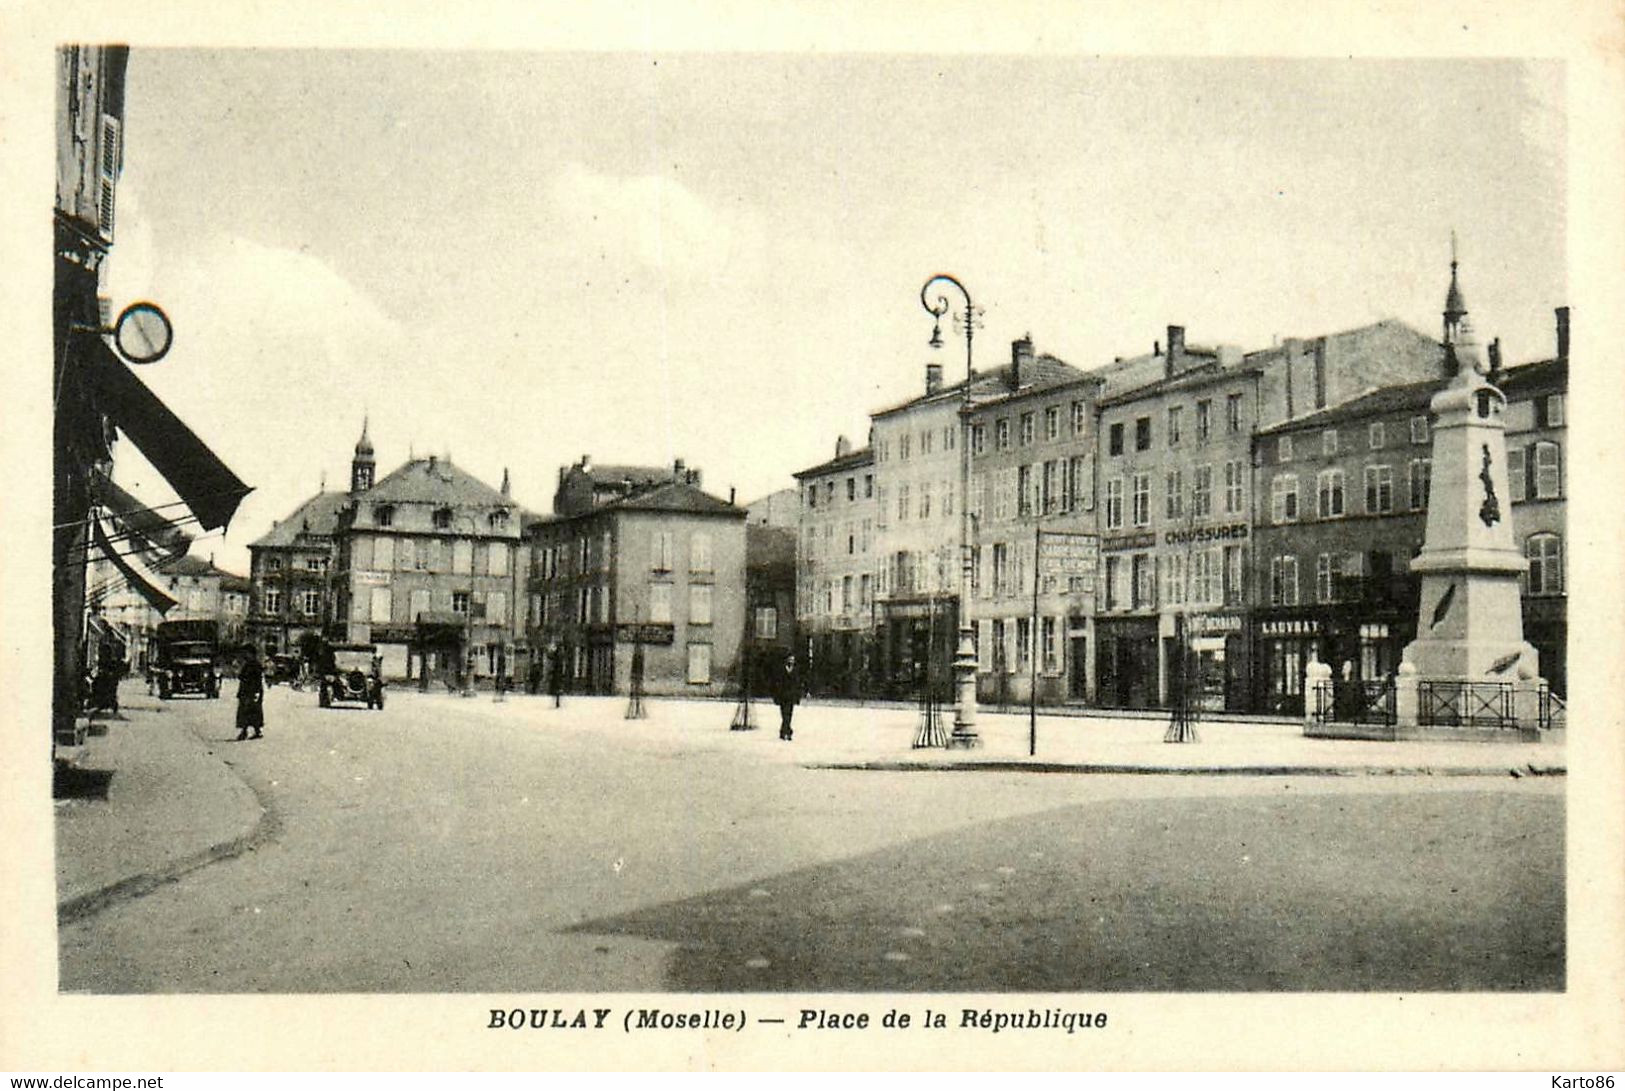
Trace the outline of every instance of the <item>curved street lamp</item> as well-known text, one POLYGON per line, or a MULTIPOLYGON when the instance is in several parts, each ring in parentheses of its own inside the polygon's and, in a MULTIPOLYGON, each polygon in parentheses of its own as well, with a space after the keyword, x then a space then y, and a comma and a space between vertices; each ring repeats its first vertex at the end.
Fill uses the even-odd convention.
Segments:
POLYGON ((921 305, 936 319, 930 344, 934 348, 942 347, 941 318, 950 311, 950 301, 946 295, 936 293, 946 286, 956 289, 964 300, 963 322, 966 345, 966 374, 960 412, 960 521, 959 544, 961 562, 958 619, 958 639, 954 662, 956 704, 953 731, 947 741, 948 748, 975 748, 982 744, 976 729, 976 674, 977 666, 974 632, 970 616, 972 577, 969 490, 971 453, 970 449, 973 321, 974 315, 970 293, 960 281, 952 275, 940 273, 930 277, 921 288, 921 305))

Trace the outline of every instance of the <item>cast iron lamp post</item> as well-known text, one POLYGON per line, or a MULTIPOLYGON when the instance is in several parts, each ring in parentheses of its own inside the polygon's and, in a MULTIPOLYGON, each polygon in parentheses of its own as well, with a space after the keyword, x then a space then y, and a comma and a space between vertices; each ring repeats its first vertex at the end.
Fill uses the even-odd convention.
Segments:
POLYGON ((940 286, 953 286, 964 298, 963 322, 966 344, 966 375, 960 411, 960 527, 959 531, 960 569, 957 649, 954 660, 956 702, 953 731, 946 742, 949 749, 980 747, 981 739, 976 730, 976 674, 977 664, 970 608, 971 604, 972 564, 969 503, 972 363, 974 312, 969 292, 959 280, 951 275, 939 273, 931 276, 921 289, 921 304, 936 319, 930 344, 934 348, 942 347, 940 320, 950 309, 948 296, 933 293, 940 286))

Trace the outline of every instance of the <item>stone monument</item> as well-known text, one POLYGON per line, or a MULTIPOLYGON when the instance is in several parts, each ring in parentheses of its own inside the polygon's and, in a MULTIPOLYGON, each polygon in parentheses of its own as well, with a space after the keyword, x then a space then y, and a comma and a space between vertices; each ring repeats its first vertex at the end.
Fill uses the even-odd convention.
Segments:
POLYGON ((1397 676, 1396 715, 1399 738, 1477 737, 1521 741, 1537 737, 1544 681, 1538 677, 1538 653, 1523 637, 1519 579, 1528 566, 1516 543, 1512 525, 1505 438, 1506 397, 1488 381, 1456 280, 1455 260, 1445 312, 1445 343, 1456 368, 1450 381, 1432 400, 1433 424, 1431 477, 1424 544, 1411 566, 1422 582, 1416 640, 1406 646, 1397 676))

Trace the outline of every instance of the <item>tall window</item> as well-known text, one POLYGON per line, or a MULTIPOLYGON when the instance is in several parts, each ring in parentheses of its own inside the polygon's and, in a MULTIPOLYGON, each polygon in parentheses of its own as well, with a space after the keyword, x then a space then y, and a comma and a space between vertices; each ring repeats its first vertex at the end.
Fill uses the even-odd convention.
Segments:
POLYGON ((1191 555, 1190 598, 1194 604, 1213 604, 1220 601, 1222 586, 1219 561, 1220 555, 1216 548, 1195 550, 1191 555))
POLYGON ((1527 487, 1527 449, 1522 447, 1507 450, 1509 501, 1521 501, 1528 498, 1527 487))
POLYGON ((1286 523, 1296 521, 1298 517, 1298 479, 1296 474, 1278 474, 1271 481, 1272 521, 1276 523, 1286 523))
POLYGON ((1119 529, 1123 526, 1124 480, 1120 477, 1114 477, 1106 482, 1105 507, 1105 520, 1107 529, 1119 529))
POLYGON ((931 518, 932 500, 932 482, 921 482, 920 494, 919 513, 921 519, 927 519, 931 518))
POLYGON ((1225 605, 1241 605, 1244 601, 1244 556, 1242 547, 1235 545, 1223 546, 1224 584, 1223 592, 1225 605))
POLYGON ((1192 517, 1204 519, 1212 517, 1213 467, 1209 463, 1195 467, 1192 494, 1192 517))
POLYGON ((1195 423, 1196 433, 1196 440, 1198 444, 1206 444, 1209 440, 1211 433, 1211 399, 1203 399, 1197 402, 1195 423))
POLYGON ((1543 441, 1535 444, 1533 449, 1534 455, 1535 499, 1554 499, 1561 496, 1560 460, 1560 449, 1556 443, 1543 441))
POLYGON ((466 591, 453 591, 452 596, 452 612, 465 615, 469 614, 470 604, 470 593, 466 591))
POLYGON ((1317 476, 1318 514, 1320 518, 1341 517, 1344 513, 1344 472, 1336 468, 1321 471, 1317 476))
POLYGON ((652 537, 651 544, 652 570, 659 572, 668 572, 672 570, 673 539, 671 531, 654 531, 652 537))
POLYGON ((1172 606, 1184 604, 1185 599, 1186 577, 1186 559, 1183 553, 1175 552, 1166 555, 1163 559, 1163 603, 1172 606))
POLYGON ((1017 619, 1016 626, 1016 671, 1025 673, 1030 667, 1031 635, 1031 623, 1028 617, 1024 616, 1017 619))
POLYGON ((1114 555, 1105 557, 1104 567, 1105 607, 1108 611, 1122 608, 1125 598, 1120 583, 1122 576, 1121 557, 1114 555))
POLYGON ((1174 405, 1167 408, 1167 419, 1168 447, 1173 448, 1178 447, 1181 440, 1183 427, 1183 406, 1174 405))
POLYGON ((1064 463, 1058 460, 1049 460, 1043 463, 1042 482, 1042 510, 1044 514, 1053 514, 1061 505, 1062 495, 1061 480, 1064 463))
MULTIPOLYGON (((417 569, 418 543, 412 538, 401 538, 396 548, 396 557, 398 568, 402 571, 409 571, 417 569)), ((459 542, 464 545, 471 545, 471 543, 459 542)))
POLYGON ((1225 513, 1230 514, 1238 514, 1243 510, 1244 498, 1244 466, 1242 460, 1228 460, 1224 466, 1225 490, 1225 513))
POLYGON ((977 456, 984 455, 986 443, 986 424, 978 423, 971 426, 971 439, 972 453, 977 456))
POLYGON ((1385 440, 1385 431, 1383 422, 1378 421, 1368 424, 1368 448, 1374 450, 1383 448, 1385 440))
POLYGON ((307 616, 319 616, 321 609, 321 592, 316 590, 306 590, 301 592, 301 612, 307 616))
POLYGON ((703 685, 711 682, 712 645, 704 643, 692 643, 687 645, 687 664, 686 681, 690 684, 703 685))
POLYGON ((1322 432, 1322 455, 1326 457, 1334 457, 1338 451, 1338 435, 1336 429, 1328 429, 1322 432))
POLYGON ((1029 517, 1032 513, 1032 465, 1021 465, 1017 470, 1018 513, 1020 517, 1029 517))
POLYGON ((1289 435, 1280 436, 1277 443, 1277 451, 1278 461, 1282 463, 1290 462, 1293 457, 1293 437, 1289 435))
POLYGON ((1330 603, 1335 601, 1336 580, 1339 574, 1340 555, 1335 553, 1321 553, 1317 555, 1316 574, 1316 600, 1321 603, 1330 603))
POLYGON ((1229 432, 1233 434, 1241 432, 1241 417, 1242 395, 1238 393, 1227 394, 1226 405, 1227 428, 1229 432))
POLYGON ((1109 426, 1108 439, 1108 453, 1112 456, 1119 456, 1123 454, 1124 448, 1124 422, 1115 422, 1109 426))
POLYGON ((1057 617, 1044 617, 1041 622, 1042 642, 1042 658, 1043 670, 1047 673, 1056 673, 1060 669, 1057 633, 1057 617))
POLYGON ((1049 442, 1058 441, 1060 433, 1060 409, 1057 405, 1044 409, 1044 419, 1045 439, 1049 442))
POLYGON ((1151 417, 1143 416, 1136 419, 1135 424, 1135 451, 1146 451, 1151 448, 1152 438, 1151 417))
POLYGON ((1183 493, 1183 476, 1182 469, 1175 468, 1165 472, 1165 514, 1167 519, 1174 520, 1182 518, 1184 510, 1183 493))
POLYGON ((650 583, 650 594, 649 621, 656 623, 672 623, 672 585, 668 583, 650 583))
POLYGON ((852 477, 846 478, 846 499, 850 502, 855 501, 856 497, 856 479, 852 477))
POLYGON ((755 608, 754 617, 754 635, 761 639, 773 640, 777 638, 777 608, 772 606, 764 606, 755 608))
POLYGON ((1393 477, 1391 467, 1386 465, 1366 466, 1364 470, 1365 509, 1368 514, 1380 514, 1392 511, 1393 505, 1393 477))
POLYGON ((394 508, 390 505, 377 505, 374 510, 374 521, 376 526, 383 528, 389 527, 393 524, 394 508))
POLYGON ((995 423, 995 446, 998 451, 1007 451, 1010 446, 1010 423, 1008 418, 1000 418, 995 423))
POLYGON ((1428 416, 1424 415, 1417 415, 1410 418, 1410 439, 1412 444, 1426 444, 1430 440, 1428 416))
POLYGON ((910 485, 904 484, 899 487, 897 511, 899 521, 908 521, 910 513, 910 485))
POLYGON ((995 597, 1002 597, 1009 593, 1009 546, 1005 543, 997 543, 993 545, 992 555, 993 577, 993 593, 995 597))
POLYGON ((1132 556, 1132 570, 1134 605, 1136 609, 1153 608, 1156 604, 1156 569, 1153 555, 1143 553, 1132 556))
POLYGON ((282 608, 282 592, 277 589, 268 589, 263 592, 262 599, 262 609, 265 614, 272 615, 280 615, 282 608))
POLYGON ((1067 486, 1069 494, 1069 509, 1075 511, 1083 510, 1088 506, 1092 506, 1092 496, 1090 491, 1092 483, 1092 475, 1086 462, 1087 456, 1074 456, 1069 459, 1067 479, 1067 486))
POLYGON ((1033 444, 1035 440, 1035 413, 1029 411, 1020 415, 1020 442, 1022 446, 1028 446, 1033 444))
POLYGON ((1424 510, 1428 506, 1431 474, 1431 459, 1412 459, 1409 464, 1409 505, 1412 510, 1424 510))
POLYGON ((1087 424, 1087 404, 1081 400, 1076 400, 1071 403, 1071 430, 1074 437, 1080 437, 1085 433, 1087 424))
POLYGON ((907 461, 911 455, 912 433, 903 433, 899 438, 899 461, 907 461))
MULTIPOLYGON (((696 584, 689 587, 689 620, 691 624, 711 624, 712 618, 713 586, 709 585, 696 584)), ((851 577, 847 577, 848 583, 851 577)))
POLYGON ((1293 555, 1282 555, 1271 558, 1271 604, 1275 606, 1290 606, 1298 604, 1298 579, 1297 558, 1293 555))
POLYGON ((1530 536, 1526 542, 1526 556, 1529 562, 1527 578, 1528 594, 1533 595, 1557 595, 1563 592, 1562 540, 1556 533, 1541 533, 1530 536))
POLYGON ((386 586, 372 588, 370 595, 370 621, 374 623, 388 623, 391 619, 392 596, 390 588, 386 586))
POLYGON ((1137 473, 1133 475, 1132 510, 1134 526, 1145 526, 1149 524, 1150 497, 1149 478, 1149 473, 1137 473))
POLYGON ((1537 427, 1562 427, 1565 422, 1565 413, 1564 394, 1555 393, 1535 399, 1535 422, 1537 427))

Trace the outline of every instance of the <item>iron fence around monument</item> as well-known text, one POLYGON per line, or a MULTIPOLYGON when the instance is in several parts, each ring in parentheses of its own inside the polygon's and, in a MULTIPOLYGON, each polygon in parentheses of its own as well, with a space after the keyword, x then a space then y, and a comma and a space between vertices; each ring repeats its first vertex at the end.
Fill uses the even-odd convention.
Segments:
POLYGON ((1317 722, 1326 723, 1336 722, 1347 723, 1393 725, 1396 721, 1396 690, 1392 679, 1364 680, 1353 679, 1343 680, 1334 679, 1319 682, 1316 687, 1314 716, 1317 722))
POLYGON ((1418 720, 1422 725, 1433 726, 1516 729, 1518 725, 1514 708, 1514 686, 1509 682, 1461 681, 1424 681, 1418 683, 1418 720))

